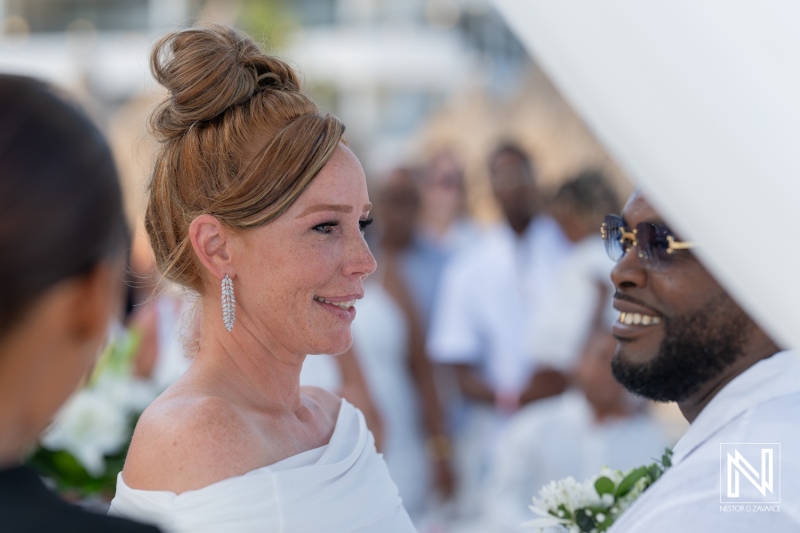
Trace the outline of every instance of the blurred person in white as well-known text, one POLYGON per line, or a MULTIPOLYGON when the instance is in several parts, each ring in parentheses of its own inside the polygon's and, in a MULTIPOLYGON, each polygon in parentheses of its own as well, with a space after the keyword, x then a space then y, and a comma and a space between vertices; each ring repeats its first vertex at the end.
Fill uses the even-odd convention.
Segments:
POLYGON ((541 199, 535 183, 535 169, 527 154, 514 144, 503 144, 496 149, 489 162, 492 189, 504 215, 504 220, 456 256, 446 267, 437 299, 427 345, 433 360, 455 370, 463 402, 454 430, 455 460, 459 479, 457 509, 462 516, 475 513, 494 437, 502 424, 521 405, 562 392, 566 387, 566 377, 558 371, 542 366, 531 360, 528 328, 537 313, 548 312, 542 306, 547 287, 556 280, 559 270, 572 246, 553 218, 540 214, 541 199))
POLYGON ((500 438, 492 465, 484 505, 487 530, 502 532, 526 531, 520 524, 533 518, 528 507, 541 488, 549 482, 571 476, 580 481, 597 475, 603 466, 624 471, 654 461, 670 443, 662 427, 645 411, 645 403, 634 398, 613 378, 610 364, 616 348, 616 341, 608 330, 595 330, 590 336, 572 373, 572 388, 560 396, 549 398, 523 408, 513 417, 500 438))
MULTIPOLYGON (((379 266, 366 285, 364 298, 359 304, 359 313, 352 326, 353 346, 349 352, 357 357, 383 424, 382 452, 408 512, 416 524, 425 521, 434 509, 438 491, 439 501, 451 495, 454 481, 449 462, 449 441, 433 377, 432 366, 425 351, 421 324, 414 304, 400 273, 402 254, 412 243, 420 206, 420 196, 410 170, 401 167, 391 173, 375 192, 375 237, 372 247, 379 266)), ((314 365, 320 366, 315 356, 309 358, 314 365)))
POLYGON ((566 236, 574 245, 563 265, 560 276, 549 288, 546 305, 547 312, 536 314, 529 330, 529 338, 532 343, 531 354, 536 362, 569 372, 577 360, 590 335, 595 329, 607 329, 616 317, 611 300, 613 289, 610 279, 610 273, 614 263, 609 259, 601 239, 597 238, 597 231, 607 213, 619 211, 617 196, 606 178, 599 170, 587 169, 572 177, 558 189, 550 204, 550 212, 566 236))
POLYGON ((452 152, 444 150, 436 153, 424 167, 413 173, 413 178, 419 185, 419 211, 413 239, 403 250, 401 262, 403 275, 416 304, 423 327, 427 331, 444 267, 451 257, 477 237, 480 231, 478 225, 468 216, 466 208, 466 185, 462 165, 452 152))
POLYGON ((608 531, 638 533, 704 532, 708 531, 785 533, 800 531, 800 357, 795 351, 782 350, 747 314, 696 258, 690 249, 703 243, 685 242, 668 227, 640 190, 635 190, 619 216, 609 215, 604 222, 603 233, 609 254, 617 263, 611 274, 616 289, 613 306, 621 312, 612 329, 618 344, 612 363, 613 376, 631 392, 659 402, 675 401, 690 426, 674 448, 671 467, 622 514, 608 531), (765 459, 772 453, 772 468, 765 459))
POLYGON ((110 513, 150 520, 173 532, 361 531, 410 532, 414 529, 360 411, 322 388, 300 387, 299 374, 307 353, 341 353, 349 349, 356 302, 363 296, 363 281, 377 267, 363 236, 371 207, 361 164, 343 141, 344 126, 335 116, 323 115, 300 90, 299 78, 287 63, 263 53, 251 39, 230 28, 211 26, 168 34, 155 45, 150 63, 156 79, 170 91, 170 96, 154 113, 151 124, 161 143, 152 179, 145 225, 160 271, 170 280, 199 294, 198 348, 187 371, 147 408, 138 422, 110 513))
POLYGON ((52 531, 67 532, 156 532, 156 528, 92 513, 68 504, 50 492, 35 472, 19 464, 60 408, 91 371, 108 332, 110 323, 122 309, 124 254, 130 240, 123 213, 121 191, 110 150, 98 130, 74 104, 66 102, 53 89, 34 79, 0 74, 0 253, 3 258, 0 262, 0 530, 9 533, 52 531))

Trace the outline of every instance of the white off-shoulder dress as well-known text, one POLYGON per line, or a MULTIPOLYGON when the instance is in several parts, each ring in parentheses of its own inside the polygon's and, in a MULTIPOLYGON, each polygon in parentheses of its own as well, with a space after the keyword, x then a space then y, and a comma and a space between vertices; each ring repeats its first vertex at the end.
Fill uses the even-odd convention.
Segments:
POLYGON ((259 468, 242 475, 226 479, 200 489, 177 494, 167 491, 147 491, 127 487, 120 473, 117 482, 117 491, 108 514, 156 524, 168 533, 283 533, 356 532, 406 533, 415 531, 382 456, 376 452, 373 436, 366 426, 362 412, 343 399, 333 434, 327 445, 301 453, 271 465, 259 468))

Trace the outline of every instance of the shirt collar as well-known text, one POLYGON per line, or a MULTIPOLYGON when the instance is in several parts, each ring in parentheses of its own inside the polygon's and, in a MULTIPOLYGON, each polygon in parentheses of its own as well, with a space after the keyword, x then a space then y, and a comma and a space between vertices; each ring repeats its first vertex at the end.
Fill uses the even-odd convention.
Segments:
POLYGON ((758 404, 786 395, 800 392, 800 357, 795 351, 782 351, 758 362, 739 375, 721 389, 701 412, 674 448, 673 465, 681 462, 697 448, 733 420, 758 404))

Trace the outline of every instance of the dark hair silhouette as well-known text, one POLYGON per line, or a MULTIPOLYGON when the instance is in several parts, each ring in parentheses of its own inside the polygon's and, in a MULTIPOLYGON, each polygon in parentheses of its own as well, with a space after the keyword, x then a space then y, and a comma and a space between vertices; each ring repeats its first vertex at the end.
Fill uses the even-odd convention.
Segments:
POLYGON ((101 260, 127 247, 129 237, 122 206, 121 192, 111 152, 99 131, 80 109, 60 96, 46 84, 30 78, 0 74, 0 220, 0 339, 4 336, 41 294, 59 281, 88 272, 101 260))
POLYGON ((599 224, 607 213, 618 213, 620 206, 616 193, 609 180, 605 175, 602 170, 594 168, 588 168, 582 170, 570 178, 566 183, 562 185, 553 197, 553 202, 562 202, 568 204, 577 212, 583 215, 596 218, 599 224))

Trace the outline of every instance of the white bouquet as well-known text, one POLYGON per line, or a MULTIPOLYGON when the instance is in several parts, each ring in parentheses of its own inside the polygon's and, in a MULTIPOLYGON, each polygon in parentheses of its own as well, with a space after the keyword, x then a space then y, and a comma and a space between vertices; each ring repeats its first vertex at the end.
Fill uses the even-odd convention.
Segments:
POLYGON ((658 479, 671 464, 672 450, 666 449, 659 462, 632 469, 625 473, 607 468, 602 469, 599 475, 581 483, 571 477, 558 481, 553 481, 541 489, 538 496, 533 498, 533 504, 530 508, 539 518, 523 523, 523 526, 535 528, 540 532, 596 533, 606 531, 633 502, 643 492, 658 479))
POLYGON ((29 461, 32 466, 54 482, 58 490, 70 492, 79 499, 95 493, 113 492, 117 474, 122 466, 135 423, 142 411, 158 394, 152 383, 132 375, 132 360, 138 348, 140 337, 135 331, 123 331, 118 333, 98 361, 86 385, 74 394, 57 414, 53 423, 42 435, 39 448, 29 461))

